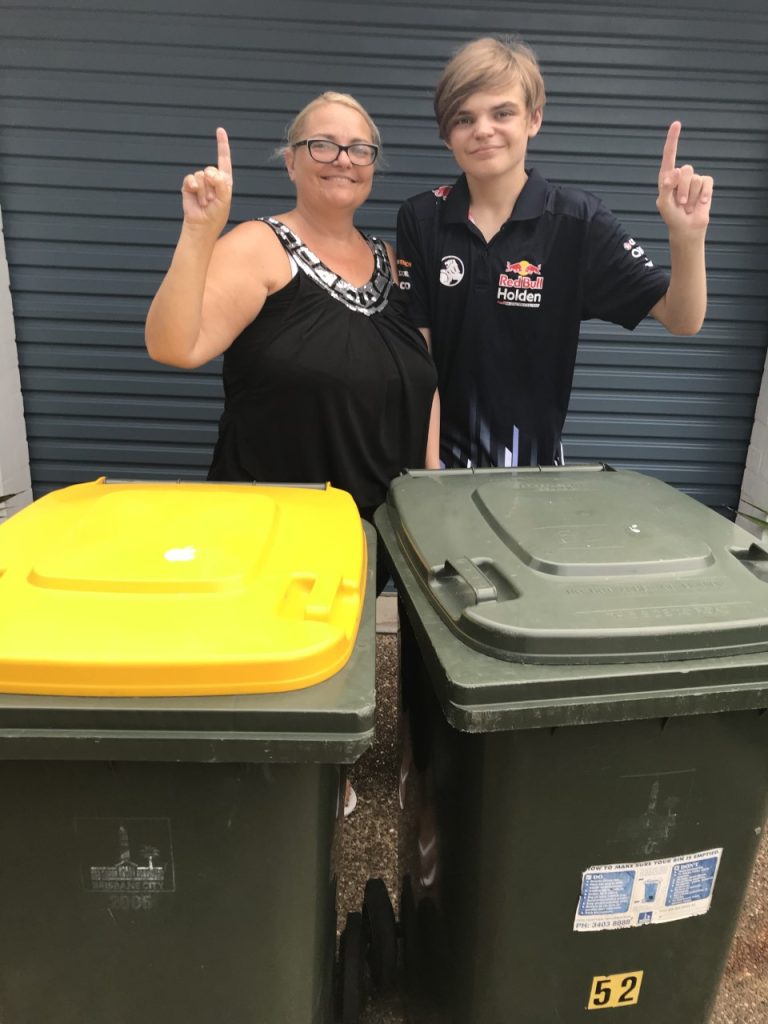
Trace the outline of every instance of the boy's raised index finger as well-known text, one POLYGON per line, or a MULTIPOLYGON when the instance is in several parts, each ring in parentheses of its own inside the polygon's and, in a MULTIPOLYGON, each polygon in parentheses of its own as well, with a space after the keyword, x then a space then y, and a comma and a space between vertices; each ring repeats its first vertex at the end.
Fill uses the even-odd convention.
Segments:
POLYGON ((231 176, 232 176, 232 169, 231 156, 227 132, 223 127, 218 127, 216 131, 217 147, 217 165, 219 170, 231 176))
POLYGON ((661 166, 661 173, 671 172, 676 167, 677 153, 677 147, 682 127, 680 121, 673 121, 669 128, 663 151, 661 166))

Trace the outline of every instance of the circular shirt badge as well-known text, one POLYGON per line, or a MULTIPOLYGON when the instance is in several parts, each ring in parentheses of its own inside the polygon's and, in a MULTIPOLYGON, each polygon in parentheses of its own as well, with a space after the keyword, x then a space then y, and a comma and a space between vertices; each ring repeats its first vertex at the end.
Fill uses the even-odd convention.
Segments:
POLYGON ((441 263, 441 267, 439 276, 441 284, 450 287, 456 286, 464 278, 464 266, 462 260, 456 256, 447 256, 442 258, 441 263))

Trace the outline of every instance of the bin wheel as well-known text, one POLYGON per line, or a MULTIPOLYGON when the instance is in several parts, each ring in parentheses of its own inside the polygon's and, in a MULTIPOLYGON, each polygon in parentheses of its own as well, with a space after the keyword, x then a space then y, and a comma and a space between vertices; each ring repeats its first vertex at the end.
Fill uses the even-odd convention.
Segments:
POLYGON ((367 957, 372 979, 376 989, 382 992, 391 992, 397 985, 397 929, 394 911, 386 885, 380 877, 367 880, 365 888, 362 913, 365 938, 367 943, 367 957))
POLYGON ((365 973, 364 940, 362 914, 357 912, 347 914, 345 927, 340 936, 338 994, 339 1018, 341 1024, 357 1024, 365 1002, 365 973))

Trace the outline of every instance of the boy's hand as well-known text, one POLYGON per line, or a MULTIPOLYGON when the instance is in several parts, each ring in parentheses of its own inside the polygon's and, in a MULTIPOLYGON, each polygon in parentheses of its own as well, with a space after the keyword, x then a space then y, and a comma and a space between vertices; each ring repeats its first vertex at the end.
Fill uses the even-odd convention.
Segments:
POLYGON ((675 121, 670 126, 664 148, 658 179, 659 192, 656 205, 670 233, 705 233, 708 223, 713 191, 713 177, 696 174, 691 165, 676 167, 677 146, 681 131, 681 122, 675 121))

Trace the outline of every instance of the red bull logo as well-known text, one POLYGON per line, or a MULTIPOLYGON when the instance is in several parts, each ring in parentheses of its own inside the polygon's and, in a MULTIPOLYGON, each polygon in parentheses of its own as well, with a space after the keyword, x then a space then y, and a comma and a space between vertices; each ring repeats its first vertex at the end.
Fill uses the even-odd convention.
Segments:
POLYGON ((542 271, 542 264, 537 264, 527 260, 506 261, 506 271, 500 274, 498 282, 497 295, 497 302, 502 305, 513 306, 538 307, 541 303, 544 278, 542 271))
POLYGON ((445 200, 450 194, 452 190, 453 186, 449 185, 444 185, 436 188, 432 190, 434 195, 438 198, 445 200))
POLYGON ((540 276, 542 272, 540 264, 535 264, 525 260, 514 262, 506 262, 506 270, 507 274, 513 274, 524 277, 540 276))

